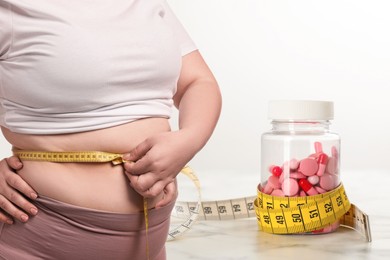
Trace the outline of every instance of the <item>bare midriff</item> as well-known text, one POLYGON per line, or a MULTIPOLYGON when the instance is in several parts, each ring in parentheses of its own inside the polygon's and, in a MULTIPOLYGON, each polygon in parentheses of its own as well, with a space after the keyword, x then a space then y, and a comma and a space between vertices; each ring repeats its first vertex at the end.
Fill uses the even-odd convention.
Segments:
MULTIPOLYGON (((119 213, 131 213, 140 212, 143 208, 143 199, 136 191, 132 189, 124 172, 123 164, 115 166, 110 163, 58 163, 35 161, 23 161, 23 167, 18 173, 37 193, 57 200, 78 206, 119 213)), ((159 133, 170 131, 169 119, 161 118, 148 118, 117 126, 98 130, 77 133, 56 135, 33 135, 14 133, 5 128, 1 128, 5 138, 15 148, 23 150, 46 151, 99 151, 119 153, 127 153, 147 138, 159 133)), ((162 198, 162 194, 147 201, 150 209, 162 198)))

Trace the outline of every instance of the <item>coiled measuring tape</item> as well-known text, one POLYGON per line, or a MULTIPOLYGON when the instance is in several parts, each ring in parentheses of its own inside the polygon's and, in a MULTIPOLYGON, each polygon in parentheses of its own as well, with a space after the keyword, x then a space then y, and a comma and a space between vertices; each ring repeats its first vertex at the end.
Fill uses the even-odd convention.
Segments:
POLYGON ((289 234, 310 232, 324 228, 330 224, 334 223, 347 213, 351 206, 342 184, 330 192, 313 196, 295 197, 280 197, 268 195, 258 191, 258 196, 255 202, 256 213, 258 220, 259 228, 267 233, 284 234, 289 234))
MULTIPOLYGON (((185 231, 189 230, 191 225, 193 225, 195 220, 227 220, 257 217, 259 229, 267 233, 280 234, 285 234, 304 233, 319 230, 337 221, 344 227, 352 229, 364 236, 367 242, 371 242, 372 240, 368 214, 366 214, 348 200, 343 186, 341 184, 338 188, 330 192, 313 196, 299 197, 278 197, 265 194, 258 191, 258 196, 252 196, 226 200, 208 201, 201 201, 199 191, 199 201, 187 202, 189 201, 177 201, 173 213, 174 216, 191 217, 179 227, 183 232, 170 230, 171 239, 180 235, 185 231)), ((189 167, 181 171, 191 171, 188 177, 193 178, 197 188, 200 192, 199 180, 189 167)))
MULTIPOLYGON (((370 242, 372 240, 368 215, 348 201, 343 185, 329 192, 313 196, 297 197, 278 197, 265 194, 259 191, 257 196, 253 196, 233 199, 213 201, 201 201, 201 189, 199 179, 191 168, 187 166, 182 169, 181 173, 188 177, 196 187, 198 197, 197 201, 177 201, 171 215, 173 218, 182 220, 176 225, 171 225, 167 240, 172 240, 189 230, 197 220, 226 220, 257 217, 259 229, 265 232, 279 234, 288 234, 309 232, 323 228, 339 220, 340 225, 357 231, 370 242)), ((117 165, 125 162, 120 154, 95 151, 59 152, 45 152, 35 151, 13 150, 14 154, 21 159, 27 160, 57 162, 111 162, 117 165)), ((147 210, 145 216, 147 224, 147 210)))

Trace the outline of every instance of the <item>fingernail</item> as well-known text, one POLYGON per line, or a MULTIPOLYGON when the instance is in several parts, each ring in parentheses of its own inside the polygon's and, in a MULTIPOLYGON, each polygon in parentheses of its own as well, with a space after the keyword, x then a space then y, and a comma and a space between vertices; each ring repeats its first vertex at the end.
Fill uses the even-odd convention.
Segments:
POLYGON ((23 215, 22 214, 21 219, 23 222, 27 222, 28 220, 28 216, 27 215, 23 215))
POLYGON ((32 199, 35 199, 39 196, 35 193, 31 193, 30 196, 32 199))
POLYGON ((125 160, 129 160, 130 158, 130 154, 124 154, 122 158, 125 160))
POLYGON ((39 211, 35 208, 31 208, 30 212, 34 215, 36 215, 38 212, 39 211))
POLYGON ((7 218, 6 223, 11 225, 12 223, 13 225, 13 221, 9 219, 8 220, 7 218))

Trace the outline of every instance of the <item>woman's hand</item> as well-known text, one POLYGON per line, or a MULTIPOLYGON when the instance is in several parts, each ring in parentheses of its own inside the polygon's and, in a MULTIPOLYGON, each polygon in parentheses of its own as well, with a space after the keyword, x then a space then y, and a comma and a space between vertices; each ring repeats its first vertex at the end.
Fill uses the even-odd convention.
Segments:
POLYGON ((177 131, 175 132, 168 132, 156 135, 147 139, 139 145, 128 154, 124 155, 124 159, 130 162, 124 164, 126 174, 130 181, 131 186, 140 194, 145 197, 154 197, 164 192, 164 200, 160 202, 156 206, 164 206, 177 197, 176 176, 194 155, 195 153, 191 147, 190 137, 183 131, 177 131))
POLYGON ((14 218, 24 222, 28 221, 30 215, 36 215, 38 211, 36 207, 27 200, 26 197, 33 199, 37 199, 37 193, 14 171, 20 170, 23 166, 18 157, 12 155, 12 157, 4 159, 0 161, 0 221, 8 224, 12 224, 14 218))

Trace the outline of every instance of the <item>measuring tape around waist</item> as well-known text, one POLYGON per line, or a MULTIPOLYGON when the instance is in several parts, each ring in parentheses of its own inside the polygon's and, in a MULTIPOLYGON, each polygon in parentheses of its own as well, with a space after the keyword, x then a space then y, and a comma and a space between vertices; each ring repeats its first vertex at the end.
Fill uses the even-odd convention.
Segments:
POLYGON ((20 159, 34 161, 59 162, 64 163, 69 162, 98 163, 107 162, 111 162, 114 166, 125 162, 122 154, 105 152, 99 151, 81 151, 59 152, 47 152, 35 151, 21 150, 13 149, 13 154, 20 158, 20 159))
MULTIPOLYGON (((181 172, 191 180, 197 189, 198 201, 177 201, 171 216, 181 220, 178 225, 171 225, 167 240, 172 240, 189 230, 197 220, 224 220, 257 217, 259 229, 265 232, 280 234, 303 233, 320 229, 339 220, 341 226, 351 228, 364 235, 367 241, 372 241, 368 216, 354 205, 349 202, 342 185, 332 191, 314 196, 298 197, 277 197, 258 192, 257 196, 215 201, 201 201, 201 189, 199 179, 189 166, 183 168, 181 172)), ((120 154, 96 151, 56 152, 45 152, 35 151, 13 150, 14 154, 21 159, 27 160, 57 162, 110 162, 117 165, 125 162, 120 154)), ((145 216, 147 224, 147 210, 145 216)))

